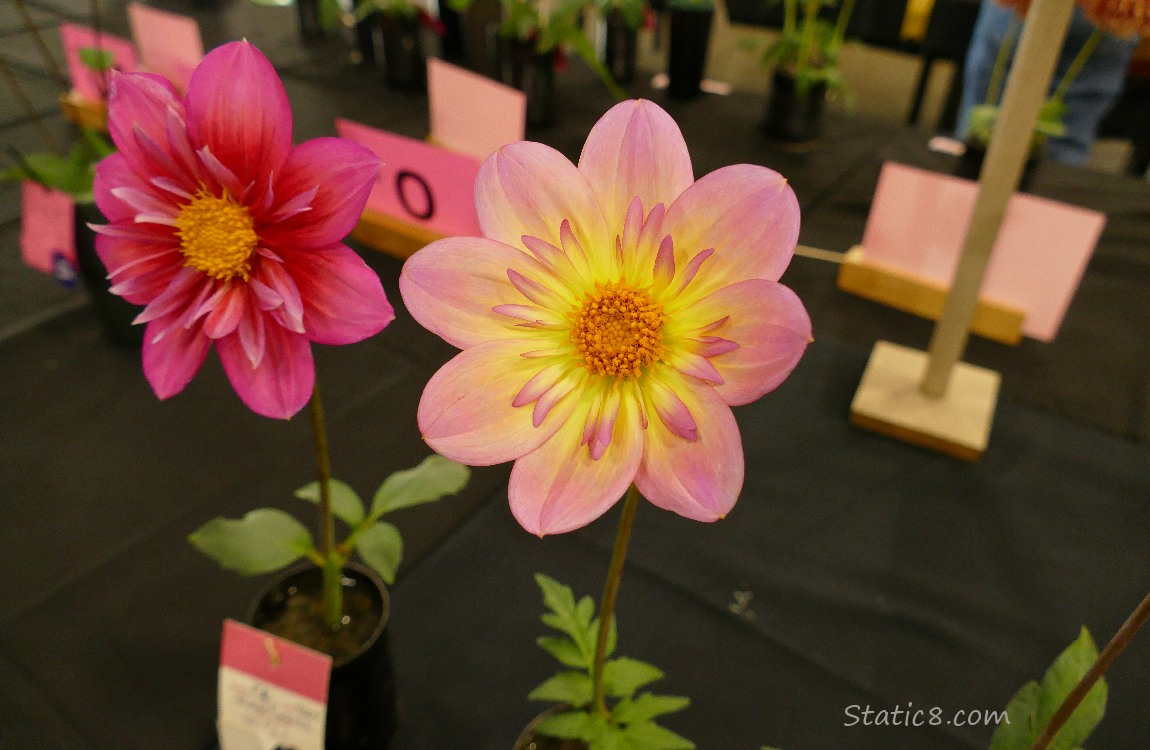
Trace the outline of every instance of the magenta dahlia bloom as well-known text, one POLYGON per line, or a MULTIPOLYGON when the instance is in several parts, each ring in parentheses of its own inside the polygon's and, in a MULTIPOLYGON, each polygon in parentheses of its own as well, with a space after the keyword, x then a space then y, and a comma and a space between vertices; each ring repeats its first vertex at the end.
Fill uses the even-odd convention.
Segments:
POLYGON ((799 207, 785 179, 771 169, 745 164, 723 168, 694 181, 687 147, 672 117, 649 101, 628 101, 611 108, 590 132, 577 167, 545 144, 523 142, 506 146, 487 159, 477 178, 476 201, 483 238, 448 238, 429 245, 406 261, 399 285, 407 308, 420 323, 463 351, 439 370, 426 387, 417 413, 421 432, 431 448, 463 464, 486 465, 515 460, 508 491, 512 512, 524 529, 540 535, 577 529, 603 514, 633 482, 651 503, 693 519, 712 522, 730 512, 742 487, 744 466, 741 438, 730 406, 749 403, 778 386, 794 368, 812 337, 810 319, 796 295, 777 281, 791 259, 799 231, 799 207))
POLYGON ((313 390, 314 370, 310 342, 347 345, 380 332, 395 317, 377 276, 342 240, 356 224, 381 165, 369 150, 339 138, 320 138, 292 147, 292 116, 284 88, 267 58, 249 42, 236 42, 212 50, 197 67, 182 101, 166 79, 148 74, 114 75, 109 100, 108 129, 119 151, 98 164, 94 187, 95 200, 110 224, 98 227, 97 251, 108 270, 113 292, 145 308, 135 322, 147 324, 143 352, 144 373, 161 400, 180 392, 200 368, 213 342, 233 387, 247 406, 261 415, 287 419, 305 406, 313 390))

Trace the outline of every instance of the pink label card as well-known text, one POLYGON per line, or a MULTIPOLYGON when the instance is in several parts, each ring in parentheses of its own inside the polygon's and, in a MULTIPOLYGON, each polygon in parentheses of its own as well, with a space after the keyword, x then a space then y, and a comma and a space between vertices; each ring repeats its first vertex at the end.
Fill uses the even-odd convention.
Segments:
POLYGON ((126 7, 133 38, 139 51, 141 65, 148 70, 166 77, 181 91, 186 91, 192 72, 205 54, 199 27, 195 19, 132 2, 126 7))
POLYGON ((70 195, 46 188, 34 182, 26 181, 22 185, 20 249, 23 261, 32 268, 55 276, 63 283, 68 284, 68 271, 71 270, 71 280, 74 284, 76 260, 73 220, 74 212, 74 201, 70 195))
MULTIPOLYGON (((1029 337, 1049 342, 1055 337, 1103 229, 1106 217, 1100 213, 1018 192, 1010 200, 979 295, 988 299, 1020 308, 1027 312, 1021 330, 1029 337)), ((949 286, 953 278, 979 190, 976 182, 893 163, 884 164, 863 239, 866 258, 949 286)))
POLYGON ((91 101, 101 101, 106 99, 107 90, 106 76, 87 67, 81 60, 80 51, 84 49, 101 49, 113 55, 113 68, 122 72, 134 72, 137 68, 137 61, 134 47, 129 40, 105 33, 97 35, 95 31, 87 27, 62 22, 60 29, 65 58, 74 90, 80 98, 91 101))
POLYGON ((525 124, 526 98, 524 92, 432 57, 427 63, 428 89, 431 137, 437 143, 447 148, 482 160, 503 145, 523 140, 525 124))
POLYGON ((475 181, 481 163, 475 158, 340 118, 335 124, 339 135, 369 148, 385 162, 367 203, 367 208, 448 236, 477 236, 481 234, 474 202, 475 181))

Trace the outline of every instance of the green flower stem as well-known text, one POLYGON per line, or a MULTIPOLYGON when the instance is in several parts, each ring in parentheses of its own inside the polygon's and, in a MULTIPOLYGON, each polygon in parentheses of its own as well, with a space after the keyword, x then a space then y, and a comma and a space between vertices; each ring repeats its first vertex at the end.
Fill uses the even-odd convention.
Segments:
POLYGON ((811 63, 814 52, 815 42, 815 35, 817 15, 821 4, 821 0, 805 0, 803 15, 803 29, 797 65, 797 72, 806 71, 811 63))
POLYGON ((1060 730, 1093 686, 1106 672, 1150 617, 1150 594, 1148 594, 1129 617, 1100 654, 1096 661, 1060 705, 1041 734, 1032 746, 1032 750, 1046 750, 1060 730))
POLYGON ((1072 82, 1080 72, 1102 38, 1104 32, 1096 26, 1093 31, 1077 54, 1052 95, 1049 101, 1062 102, 1072 82))
POLYGON ((1021 27, 1021 21, 1014 18, 999 48, 988 85, 985 103, 991 105, 996 105, 1000 97, 1006 66, 1013 52, 1021 27))
POLYGON ((602 714, 608 714, 605 700, 604 669, 606 658, 607 643, 614 614, 614 609, 632 527, 641 494, 633 483, 628 490, 624 503, 599 611, 599 626, 592 677, 593 683, 592 706, 602 714))
POLYGON ((322 403, 317 383, 309 403, 315 446, 315 453, 320 492, 318 507, 319 519, 319 554, 322 560, 324 610, 326 624, 333 630, 340 629, 343 611, 341 573, 343 561, 335 554, 334 533, 330 485, 331 474, 322 403))
POLYGON ((69 80, 59 66, 43 38, 38 28, 32 19, 23 0, 13 0, 26 28, 32 35, 41 55, 46 61, 59 88, 62 93, 67 93, 70 88, 69 80))
POLYGON ((783 35, 788 36, 794 33, 796 27, 797 7, 797 0, 785 0, 784 11, 784 16, 783 35))
POLYGON ((845 40, 846 30, 855 5, 855 0, 845 0, 836 20, 836 24, 833 36, 833 43, 834 49, 839 49, 845 40))

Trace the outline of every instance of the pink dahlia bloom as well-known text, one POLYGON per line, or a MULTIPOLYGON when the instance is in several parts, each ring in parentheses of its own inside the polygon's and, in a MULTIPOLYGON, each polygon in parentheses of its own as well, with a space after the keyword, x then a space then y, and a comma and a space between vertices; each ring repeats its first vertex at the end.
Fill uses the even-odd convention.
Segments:
POLYGON ((148 74, 114 75, 109 100, 109 131, 119 151, 98 164, 94 187, 96 202, 110 224, 98 228, 97 250, 109 273, 113 292, 145 308, 135 322, 147 324, 143 352, 143 371, 158 397, 167 398, 181 391, 197 372, 213 342, 232 385, 248 408, 267 417, 288 418, 305 406, 315 382, 310 342, 347 345, 380 332, 394 317, 376 274, 342 241, 358 219, 381 165, 371 151, 351 142, 329 137, 291 145, 292 117, 286 93, 269 61, 251 43, 237 42, 214 49, 199 64, 182 101, 167 80, 148 74))
POLYGON ((779 385, 796 365, 811 337, 810 320, 796 295, 777 281, 791 259, 799 228, 799 209, 792 191, 780 175, 761 166, 733 165, 694 181, 685 141, 670 115, 648 101, 628 101, 615 106, 592 128, 577 168, 552 148, 528 141, 504 147, 484 162, 475 191, 483 238, 450 238, 433 243, 407 260, 399 283, 405 304, 420 323, 463 350, 430 379, 417 415, 424 439, 439 453, 462 463, 486 465, 515 460, 508 491, 513 515, 526 530, 539 535, 575 530, 598 517, 617 501, 632 481, 653 504, 696 520, 713 521, 727 515, 738 497, 745 472, 741 440, 730 406, 751 402, 779 385))

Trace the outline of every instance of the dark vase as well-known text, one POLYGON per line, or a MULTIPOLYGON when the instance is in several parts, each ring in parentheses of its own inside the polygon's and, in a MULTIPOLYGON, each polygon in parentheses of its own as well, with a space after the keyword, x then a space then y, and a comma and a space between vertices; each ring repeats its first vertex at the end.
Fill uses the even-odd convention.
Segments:
POLYGON ((547 710, 534 718, 527 726, 516 740, 512 750, 587 750, 587 744, 578 740, 564 740, 535 734, 535 727, 545 718, 551 715, 569 709, 567 705, 559 705, 547 710))
POLYGON ((776 69, 773 75, 768 95, 763 129, 770 138, 792 143, 802 143, 816 140, 821 133, 827 91, 825 83, 820 81, 809 85, 805 91, 800 91, 796 79, 788 73, 776 69))
MULTIPOLYGON (((396 705, 394 677, 387 627, 389 598, 384 584, 375 573, 362 565, 347 563, 343 571, 345 611, 351 619, 344 629, 360 627, 362 633, 342 655, 333 657, 333 666, 329 686, 325 750, 384 750, 389 747, 396 728, 396 705)), ((288 624, 284 616, 322 600, 322 571, 314 565, 289 570, 284 577, 270 586, 256 601, 248 618, 249 624, 313 648, 317 647, 306 634, 288 624)))
POLYGON ((443 28, 443 32, 441 44, 444 59, 457 64, 464 64, 467 59, 465 43, 463 20, 460 13, 452 9, 444 2, 439 5, 439 18, 443 28))
POLYGON ((474 0, 460 16, 466 62, 467 67, 474 71, 496 79, 501 79, 502 74, 501 50, 502 46, 498 31, 502 12, 499 0, 474 0))
MULTIPOLYGON (((956 161, 952 174, 966 179, 978 181, 980 177, 983 164, 986 154, 986 148, 980 144, 967 142, 965 151, 956 161)), ((1041 159, 1039 154, 1031 152, 1025 162, 1018 186, 1018 191, 1028 191, 1035 171, 1041 159)))
POLYGON ((554 76, 555 58, 555 49, 542 53, 537 52, 534 41, 504 40, 502 40, 502 79, 504 83, 525 92, 526 98, 526 126, 533 128, 541 128, 553 124, 555 116, 554 76))
POLYGON ((107 340, 117 346, 136 349, 143 344, 145 325, 133 325, 132 322, 143 309, 110 292, 111 282, 107 277, 107 271, 96 251, 96 233, 87 225, 106 223, 106 219, 94 204, 76 203, 74 221, 75 245, 79 274, 88 291, 93 309, 100 323, 107 340))
POLYGON ((393 89, 410 91, 422 89, 425 84, 425 65, 420 41, 419 16, 407 16, 400 14, 379 14, 379 26, 382 30, 383 62, 386 84, 393 89))
POLYGON ((621 85, 631 84, 635 77, 637 46, 637 30, 628 25, 622 13, 615 8, 606 16, 606 27, 604 57, 604 63, 614 80, 621 85))
POLYGON ((305 39, 317 39, 324 36, 324 29, 321 22, 320 9, 320 0, 296 0, 296 4, 299 23, 300 36, 305 39))
POLYGON ((693 99, 701 94, 700 86, 705 70, 713 10, 685 9, 672 9, 670 13, 670 38, 667 67, 668 79, 668 96, 677 99, 693 99))

